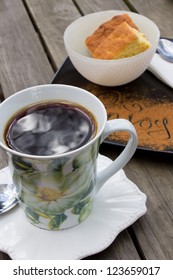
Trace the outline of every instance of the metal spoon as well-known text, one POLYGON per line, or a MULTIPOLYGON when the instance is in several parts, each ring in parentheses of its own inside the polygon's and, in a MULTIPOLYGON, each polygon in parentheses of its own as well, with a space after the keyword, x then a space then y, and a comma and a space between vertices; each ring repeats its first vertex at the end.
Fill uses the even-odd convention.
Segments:
POLYGON ((13 184, 0 184, 0 214, 6 212, 14 207, 18 202, 18 198, 17 194, 16 189, 13 184))
POLYGON ((169 62, 173 63, 173 42, 169 40, 165 39, 160 39, 159 42, 157 49, 157 50, 161 57, 168 61, 169 62))

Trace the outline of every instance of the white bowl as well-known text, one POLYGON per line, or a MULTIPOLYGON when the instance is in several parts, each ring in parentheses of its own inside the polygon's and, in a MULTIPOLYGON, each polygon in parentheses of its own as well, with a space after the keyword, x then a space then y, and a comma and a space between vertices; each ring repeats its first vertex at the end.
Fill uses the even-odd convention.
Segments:
POLYGON ((117 86, 121 85, 126 84, 134 80, 142 74, 148 67, 157 47, 160 35, 159 29, 155 23, 149 19, 143 16, 136 13, 125 11, 110 10, 108 11, 103 11, 89 14, 78 19, 71 23, 66 29, 64 35, 64 42, 66 49, 71 61, 80 74, 90 81, 97 84, 107 86, 117 86), (107 60, 95 59, 91 57, 89 53, 85 44, 85 40, 87 36, 91 35, 101 24, 115 16, 123 13, 127 13, 132 19, 142 33, 144 33, 147 38, 151 43, 151 47, 145 51, 139 54, 132 57, 114 60, 107 60))

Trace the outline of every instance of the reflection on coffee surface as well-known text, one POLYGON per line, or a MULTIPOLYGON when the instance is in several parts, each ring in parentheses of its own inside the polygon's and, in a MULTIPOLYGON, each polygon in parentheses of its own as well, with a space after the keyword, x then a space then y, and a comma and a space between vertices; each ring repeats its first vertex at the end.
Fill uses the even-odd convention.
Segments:
POLYGON ((12 149, 23 153, 42 156, 61 154, 78 148, 82 146, 95 136, 97 127, 96 122, 92 114, 79 105, 60 102, 57 103, 53 102, 51 103, 37 104, 24 109, 13 116, 7 125, 5 132, 5 136, 6 144, 12 149))

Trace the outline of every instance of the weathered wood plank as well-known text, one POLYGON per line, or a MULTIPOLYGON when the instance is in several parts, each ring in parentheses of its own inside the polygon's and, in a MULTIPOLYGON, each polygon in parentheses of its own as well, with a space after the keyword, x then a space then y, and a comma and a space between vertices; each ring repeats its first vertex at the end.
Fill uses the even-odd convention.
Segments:
POLYGON ((162 155, 155 155, 150 156, 150 154, 141 156, 140 152, 130 163, 125 170, 128 177, 132 180, 137 183, 141 190, 145 192, 148 198, 147 205, 148 210, 146 215, 140 219, 140 221, 134 225, 134 231, 137 237, 138 241, 142 248, 144 254, 147 259, 173 259, 173 230, 172 232, 173 224, 173 172, 171 155, 166 155, 166 158, 162 155))
POLYGON ((50 82, 53 74, 53 72, 44 50, 41 44, 38 36, 35 30, 23 4, 20 0, 10 1, 12 0, 0 0, 0 49, 1 53, 0 58, 0 81, 3 93, 6 97, 23 88, 39 84, 48 83, 50 82))
MULTIPOLYGON (((144 259, 173 259, 173 206, 172 208, 173 200, 173 178, 172 155, 166 155, 166 154, 137 151, 135 155, 125 167, 124 169, 127 177, 137 185, 141 191, 143 191, 147 196, 147 213, 142 217, 132 226, 137 243, 142 253, 144 259)), ((114 147, 103 144, 101 148, 101 152, 113 159, 120 153, 121 149, 115 146, 114 147)))
POLYGON ((66 27, 73 21, 81 16, 81 14, 86 14, 88 13, 106 9, 126 9, 127 7, 123 1, 116 0, 116 1, 111 0, 105 1, 92 0, 86 1, 74 1, 76 3, 76 7, 74 6, 73 1, 70 0, 63 1, 59 0, 49 0, 51 1, 42 0, 40 6, 40 1, 36 0, 25 0, 25 2, 37 29, 44 43, 53 65, 55 70, 59 68, 62 64, 67 56, 67 53, 64 46, 63 35, 66 27))
POLYGON ((74 0, 74 1, 80 9, 84 15, 85 14, 86 14, 95 12, 103 10, 129 10, 127 6, 124 2, 125 1, 113 0, 102 1, 98 0, 74 0))
POLYGON ((113 243, 107 248, 101 252, 96 254, 92 256, 87 257, 86 259, 90 260, 94 259, 93 260, 97 259, 98 260, 136 260, 140 259, 139 255, 135 248, 132 245, 132 241, 130 236, 128 232, 125 230, 119 234, 113 243))
POLYGON ((173 1, 167 0, 144 0, 146 1, 140 0, 130 0, 131 5, 140 13, 146 16, 155 22, 158 26, 160 30, 162 38, 163 37, 173 38, 172 22, 173 6, 173 1))
POLYGON ((49 0, 51 1, 44 0, 40 1, 36 0, 25 0, 27 8, 32 18, 36 28, 41 37, 46 49, 49 54, 51 61, 55 70, 57 70, 62 64, 67 56, 67 54, 64 45, 63 36, 65 29, 71 22, 80 17, 80 13, 79 12, 71 0, 61 1, 63 0, 49 0))

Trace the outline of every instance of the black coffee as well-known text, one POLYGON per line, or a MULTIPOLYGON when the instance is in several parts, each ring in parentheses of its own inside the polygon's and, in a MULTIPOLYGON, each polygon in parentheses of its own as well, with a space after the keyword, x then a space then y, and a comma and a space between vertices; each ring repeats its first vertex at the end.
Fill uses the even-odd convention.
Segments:
POLYGON ((92 114, 82 107, 75 104, 60 103, 54 103, 38 104, 24 109, 13 116, 7 125, 5 132, 5 139, 8 146, 12 149, 23 153, 42 156, 54 155, 64 153, 76 149, 82 146, 95 136, 97 127, 96 122, 92 114))

